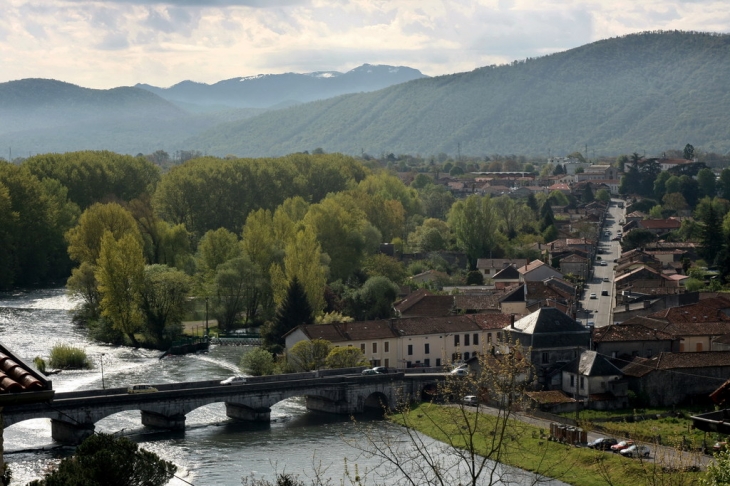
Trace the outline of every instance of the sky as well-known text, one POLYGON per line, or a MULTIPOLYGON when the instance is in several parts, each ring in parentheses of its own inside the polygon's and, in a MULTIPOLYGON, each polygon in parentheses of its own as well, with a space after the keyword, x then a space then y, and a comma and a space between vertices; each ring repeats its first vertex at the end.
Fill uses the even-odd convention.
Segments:
POLYGON ((0 0, 0 82, 34 77, 55 79, 91 88, 105 89, 142 83, 165 87, 187 80, 210 83, 236 77, 285 72, 346 71, 365 63, 409 66, 431 76, 461 72, 565 50, 602 39, 651 30, 685 30, 730 33, 730 1, 720 0, 169 0, 0 0))

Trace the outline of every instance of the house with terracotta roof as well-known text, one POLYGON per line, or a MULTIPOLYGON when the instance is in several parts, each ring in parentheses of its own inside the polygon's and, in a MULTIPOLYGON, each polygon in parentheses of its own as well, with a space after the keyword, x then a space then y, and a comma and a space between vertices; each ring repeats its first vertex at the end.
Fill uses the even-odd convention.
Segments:
POLYGON ((559 272, 540 260, 534 260, 528 264, 517 269, 521 276, 521 281, 541 281, 553 277, 562 279, 563 275, 559 272))
POLYGON ((713 340, 730 333, 730 299, 723 297, 715 297, 707 299, 703 299, 696 303, 662 310, 648 315, 647 317, 658 323, 666 323, 661 330, 673 335, 680 340, 679 345, 679 352, 702 352, 711 350, 713 340))
POLYGON ((528 263, 528 259, 501 259, 481 258, 477 260, 477 270, 480 271, 485 279, 492 279, 495 274, 503 270, 509 266, 522 267, 528 263))
POLYGON ((707 351, 692 353, 662 353, 651 359, 637 357, 622 369, 632 391, 649 406, 673 406, 691 401, 695 403, 705 403, 709 401, 709 395, 730 376, 730 352, 714 352, 707 351))
POLYGON ((680 220, 673 218, 669 218, 667 219, 646 219, 637 221, 638 228, 647 230, 656 235, 660 235, 668 233, 675 230, 678 230, 681 226, 680 220))
POLYGON ((323 339, 331 342, 334 346, 355 347, 361 350, 372 366, 382 366, 399 368, 422 367, 441 367, 452 361, 465 360, 477 355, 487 352, 501 341, 503 328, 510 322, 511 317, 500 314, 474 314, 444 317, 419 317, 384 320, 310 325, 299 326, 285 335, 287 351, 297 343, 304 340, 323 339))
POLYGON ((651 358, 662 352, 670 352, 679 351, 679 338, 667 332, 660 330, 666 328, 666 324, 649 318, 637 317, 626 322, 593 329, 592 342, 592 349, 603 355, 622 361, 617 361, 621 366, 635 357, 651 358))
POLYGON ((587 280, 590 276, 592 265, 589 259, 574 252, 572 252, 559 260, 560 268, 560 272, 564 275, 574 275, 575 277, 587 280))
POLYGON ((623 379, 623 373, 603 355, 594 351, 582 351, 579 356, 562 368, 562 391, 573 396, 577 400, 584 400, 586 408, 599 410, 618 409, 628 407, 628 383, 623 379))
POLYGON ((425 289, 421 289, 410 294, 394 305, 396 315, 402 317, 432 317, 447 316, 454 313, 454 296, 450 295, 435 295, 425 289))
POLYGON ((456 312, 468 314, 483 313, 500 313, 499 301, 502 296, 502 292, 493 291, 495 292, 473 292, 461 293, 454 295, 454 303, 456 312))

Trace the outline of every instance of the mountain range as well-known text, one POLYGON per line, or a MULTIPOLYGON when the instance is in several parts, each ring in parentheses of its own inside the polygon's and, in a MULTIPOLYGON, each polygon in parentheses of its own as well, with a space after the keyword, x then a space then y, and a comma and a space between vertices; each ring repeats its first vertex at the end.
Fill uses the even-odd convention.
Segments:
MULTIPOLYGON (((213 155, 274 156, 321 147, 327 152, 436 154, 440 152, 479 155, 503 154, 558 155, 579 151, 589 156, 638 152, 653 154, 690 143, 701 150, 728 153, 730 147, 730 35, 675 31, 641 33, 603 40, 551 55, 480 68, 473 71, 429 78, 410 68, 397 67, 417 78, 367 93, 357 81, 350 84, 350 94, 340 94, 342 79, 353 79, 374 67, 365 65, 347 73, 318 73, 237 78, 209 85, 186 82, 164 89, 147 86, 89 93, 83 88, 46 80, 25 80, 0 84, 0 147, 18 147, 18 153, 101 148, 126 153, 150 153, 155 150, 196 150, 213 155), (331 98, 311 87, 322 81, 329 83, 331 98)), ((377 67, 378 72, 396 68, 377 67)))

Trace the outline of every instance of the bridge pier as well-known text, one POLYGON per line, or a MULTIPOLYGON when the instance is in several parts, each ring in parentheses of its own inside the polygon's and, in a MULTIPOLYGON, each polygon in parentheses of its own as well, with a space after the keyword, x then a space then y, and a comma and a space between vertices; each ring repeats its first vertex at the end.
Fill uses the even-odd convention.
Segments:
POLYGON ((360 407, 358 403, 351 403, 348 401, 334 401, 316 396, 306 396, 306 408, 309 410, 328 413, 344 415, 349 415, 363 412, 361 405, 360 407))
POLYGON ((225 402, 226 410, 226 415, 230 418, 246 421, 270 422, 270 417, 271 409, 269 408, 254 409, 241 404, 238 404, 230 402, 225 402))
POLYGON ((149 427, 173 430, 184 430, 185 426, 186 416, 183 414, 176 414, 169 416, 154 412, 142 410, 141 413, 142 424, 149 427))
POLYGON ((94 433, 95 427, 93 423, 74 423, 53 419, 51 420, 52 432, 52 437, 55 441, 70 444, 79 444, 94 433))

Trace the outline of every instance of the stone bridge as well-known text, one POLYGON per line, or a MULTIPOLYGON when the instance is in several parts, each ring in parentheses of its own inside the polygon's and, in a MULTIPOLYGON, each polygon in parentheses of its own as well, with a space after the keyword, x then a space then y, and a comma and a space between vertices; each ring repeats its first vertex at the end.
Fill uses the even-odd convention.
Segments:
POLYGON ((175 430, 184 429, 186 416, 190 411, 212 403, 225 402, 227 416, 234 419, 250 421, 270 421, 271 406, 290 397, 305 396, 308 410, 347 415, 363 413, 366 409, 394 409, 401 403, 419 401, 443 379, 443 374, 410 374, 398 373, 374 375, 353 374, 330 376, 319 376, 319 371, 269 377, 251 377, 243 384, 222 386, 219 381, 209 381, 154 385, 158 392, 139 394, 128 394, 126 388, 57 393, 51 402, 5 407, 2 413, 4 427, 30 419, 50 418, 52 423, 52 436, 54 440, 67 443, 78 443, 93 433, 97 421, 122 411, 141 410, 142 425, 175 430))

